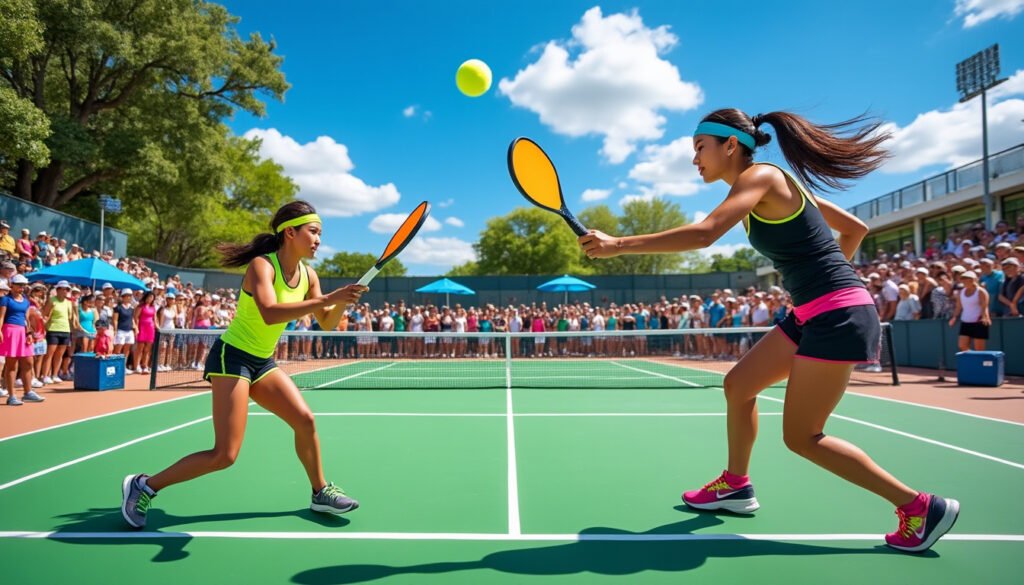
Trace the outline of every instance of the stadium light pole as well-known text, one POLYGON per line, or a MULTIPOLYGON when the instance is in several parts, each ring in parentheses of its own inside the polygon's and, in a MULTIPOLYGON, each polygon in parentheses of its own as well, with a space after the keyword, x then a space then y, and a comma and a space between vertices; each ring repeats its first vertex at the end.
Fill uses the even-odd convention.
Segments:
POLYGON ((986 91, 1006 81, 1006 79, 998 79, 1000 66, 999 55, 999 47, 997 43, 958 63, 956 69, 957 88, 961 95, 960 103, 966 102, 980 94, 982 99, 983 159, 983 180, 985 216, 984 221, 985 229, 991 231, 993 204, 989 185, 990 177, 988 161, 987 105, 986 91))
POLYGON ((113 213, 121 212, 121 201, 118 199, 114 199, 107 195, 101 195, 99 198, 100 209, 101 213, 101 220, 100 225, 101 229, 100 236, 100 251, 101 257, 104 252, 105 218, 105 212, 109 211, 113 213))

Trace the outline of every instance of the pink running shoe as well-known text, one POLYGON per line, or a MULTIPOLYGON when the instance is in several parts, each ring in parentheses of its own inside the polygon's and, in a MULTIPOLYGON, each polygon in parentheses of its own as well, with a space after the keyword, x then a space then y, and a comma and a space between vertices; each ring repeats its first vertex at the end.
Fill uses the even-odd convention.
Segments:
POLYGON ((943 498, 935 495, 923 493, 910 505, 895 509, 899 520, 899 526, 896 532, 885 535, 886 545, 905 552, 923 552, 932 546, 937 540, 951 529, 958 518, 959 504, 956 500, 943 498), (919 501, 922 495, 925 501, 919 501), (903 508, 912 508, 909 512, 903 508))
POLYGON ((737 513, 751 513, 759 509, 759 504, 755 496, 753 487, 749 480, 745 477, 738 481, 732 476, 734 483, 731 484, 727 478, 730 474, 725 470, 722 475, 707 484, 700 490, 685 492, 682 496, 683 501, 692 508, 704 510, 725 510, 737 513))

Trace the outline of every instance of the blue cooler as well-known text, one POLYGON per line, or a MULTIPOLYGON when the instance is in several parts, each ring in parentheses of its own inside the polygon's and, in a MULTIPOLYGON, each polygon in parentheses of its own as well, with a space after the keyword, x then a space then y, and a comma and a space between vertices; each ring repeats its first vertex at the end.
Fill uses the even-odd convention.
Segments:
POLYGON ((125 385, 125 355, 114 355, 102 357, 98 357, 93 353, 78 353, 73 356, 74 370, 74 389, 79 390, 100 390, 123 389, 125 385))
POLYGON ((1004 382, 1004 353, 1000 351, 964 351, 956 354, 957 370, 957 381, 959 385, 982 386, 1001 386, 1004 382))

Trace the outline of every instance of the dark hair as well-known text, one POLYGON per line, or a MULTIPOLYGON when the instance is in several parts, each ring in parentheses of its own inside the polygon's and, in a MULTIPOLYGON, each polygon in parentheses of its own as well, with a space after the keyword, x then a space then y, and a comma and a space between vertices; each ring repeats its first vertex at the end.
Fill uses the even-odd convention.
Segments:
POLYGON ((85 302, 92 301, 94 297, 94 295, 90 294, 88 294, 81 297, 80 302, 85 302))
POLYGON ((279 208, 270 223, 270 233, 262 233, 257 235, 247 244, 220 243, 216 248, 222 257, 221 265, 225 267, 243 267, 257 257, 278 251, 283 243, 283 233, 277 233, 277 226, 290 220, 304 215, 317 213, 309 203, 299 200, 288 203, 279 208))
POLYGON ((148 298, 149 299, 153 299, 155 303, 155 293, 152 291, 146 291, 140 301, 140 306, 145 305, 148 298))
MULTIPOLYGON (((783 111, 772 112, 751 117, 737 109, 720 109, 706 116, 702 121, 722 123, 752 135, 756 146, 763 146, 771 142, 771 136, 758 128, 766 122, 773 127, 781 150, 788 164, 804 183, 813 190, 841 190, 847 187, 845 180, 861 178, 879 167, 890 155, 880 145, 891 137, 890 132, 878 132, 881 122, 863 115, 835 124, 817 125, 798 115, 783 111)), ((752 149, 741 145, 747 155, 752 157, 752 149)), ((719 142, 724 142, 726 138, 718 138, 719 142)))

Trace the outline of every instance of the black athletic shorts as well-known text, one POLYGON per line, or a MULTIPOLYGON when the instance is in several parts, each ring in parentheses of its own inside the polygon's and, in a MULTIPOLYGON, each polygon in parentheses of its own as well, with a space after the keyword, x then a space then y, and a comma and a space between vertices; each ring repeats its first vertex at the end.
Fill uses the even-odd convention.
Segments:
POLYGON ((880 357, 881 327, 875 305, 860 305, 831 310, 820 314, 798 325, 795 313, 791 312, 777 327, 797 346, 796 356, 823 361, 854 363, 876 362, 880 357))
POLYGON ((251 383, 255 383, 278 367, 273 357, 267 358, 262 358, 255 356, 224 342, 218 338, 211 347, 205 363, 203 378, 209 381, 211 377, 222 376, 245 379, 251 383))
POLYGON ((985 340, 989 339, 989 326, 985 325, 979 321, 973 323, 961 322, 960 326, 959 335, 975 339, 985 340))
POLYGON ((71 346, 71 334, 68 332, 55 332, 51 331, 46 333, 46 338, 48 346, 71 346))

